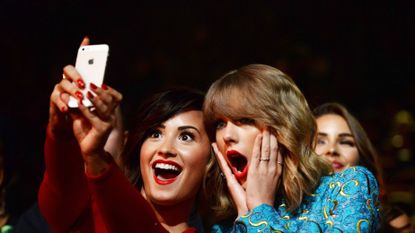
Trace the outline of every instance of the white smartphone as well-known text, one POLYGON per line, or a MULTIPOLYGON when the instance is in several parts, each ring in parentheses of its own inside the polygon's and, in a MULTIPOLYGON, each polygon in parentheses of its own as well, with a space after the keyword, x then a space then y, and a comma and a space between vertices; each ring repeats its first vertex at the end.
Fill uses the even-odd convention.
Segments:
MULTIPOLYGON (((86 97, 87 93, 90 89, 90 83, 94 83, 96 86, 100 87, 103 83, 109 48, 108 44, 100 44, 96 45, 89 45, 81 46, 78 50, 75 67, 81 76, 85 84, 85 89, 81 90, 84 96, 82 104, 87 107, 92 107, 93 105, 86 97)), ((78 101, 74 96, 70 96, 68 104, 69 108, 78 108, 78 101)))

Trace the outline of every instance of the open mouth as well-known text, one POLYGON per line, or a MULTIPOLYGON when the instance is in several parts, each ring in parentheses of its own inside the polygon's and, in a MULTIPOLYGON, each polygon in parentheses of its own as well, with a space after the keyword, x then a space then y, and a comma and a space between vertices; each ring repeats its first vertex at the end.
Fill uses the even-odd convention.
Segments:
POLYGON ((154 176, 156 183, 164 185, 172 183, 175 181, 182 171, 182 168, 177 163, 170 161, 157 161, 153 164, 154 176))
POLYGON ((236 151, 228 151, 227 154, 228 160, 230 164, 232 170, 237 179, 244 179, 247 174, 247 168, 248 163, 247 158, 243 155, 236 151))
POLYGON ((247 161, 245 157, 243 156, 237 156, 233 157, 228 157, 231 164, 238 172, 242 172, 246 166, 247 165, 247 161))

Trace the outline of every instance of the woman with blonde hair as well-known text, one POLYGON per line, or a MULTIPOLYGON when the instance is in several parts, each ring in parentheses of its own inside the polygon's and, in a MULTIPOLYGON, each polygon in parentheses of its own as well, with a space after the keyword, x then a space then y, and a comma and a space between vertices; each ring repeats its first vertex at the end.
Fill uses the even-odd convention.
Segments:
POLYGON ((378 226, 379 219, 378 206, 378 189, 376 179, 370 171, 363 167, 352 167, 341 173, 334 173, 329 165, 313 151, 316 129, 315 120, 305 98, 292 79, 277 69, 266 65, 252 64, 227 73, 211 85, 205 98, 204 111, 207 123, 217 129, 213 146, 225 177, 231 201, 222 208, 228 211, 222 215, 224 219, 212 228, 214 232, 324 232, 337 230, 342 232, 374 232, 378 226))

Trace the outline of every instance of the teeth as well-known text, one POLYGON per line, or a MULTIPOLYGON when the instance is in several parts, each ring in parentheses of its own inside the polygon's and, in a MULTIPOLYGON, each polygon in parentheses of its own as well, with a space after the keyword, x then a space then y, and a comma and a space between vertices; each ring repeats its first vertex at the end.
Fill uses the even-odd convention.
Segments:
POLYGON ((157 163, 155 166, 155 168, 162 169, 170 170, 179 171, 179 168, 173 165, 169 164, 161 163, 157 163))

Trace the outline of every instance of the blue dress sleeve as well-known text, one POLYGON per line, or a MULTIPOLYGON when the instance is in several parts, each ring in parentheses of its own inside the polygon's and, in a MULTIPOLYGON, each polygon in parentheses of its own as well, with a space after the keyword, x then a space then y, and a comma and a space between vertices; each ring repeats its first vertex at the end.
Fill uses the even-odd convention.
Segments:
POLYGON ((352 167, 340 173, 323 178, 321 183, 314 194, 305 197, 299 208, 293 213, 288 212, 287 208, 283 204, 275 208, 269 205, 263 204, 254 208, 245 215, 239 217, 235 222, 232 228, 219 228, 222 230, 214 232, 362 232, 375 232, 379 224, 379 213, 378 188, 376 180, 372 173, 365 168, 361 167, 352 167))
POLYGON ((328 224, 327 232, 331 232, 334 230, 339 230, 339 232, 376 232, 379 224, 379 210, 378 187, 376 179, 372 173, 365 168, 361 167, 352 167, 339 174, 339 178, 328 185, 333 189, 332 195, 328 198, 326 198, 323 208, 323 213, 327 226, 328 224))
POLYGON ((225 223, 214 225, 211 232, 218 233, 228 233, 257 232, 287 232, 285 228, 284 229, 284 224, 288 224, 287 219, 281 218, 279 213, 277 212, 275 208, 267 204, 262 204, 249 211, 247 214, 240 217, 234 222, 230 224, 229 223, 223 224, 225 223))

